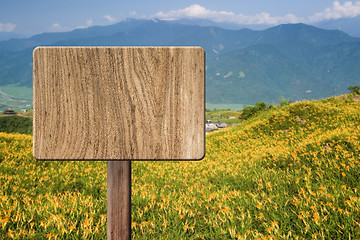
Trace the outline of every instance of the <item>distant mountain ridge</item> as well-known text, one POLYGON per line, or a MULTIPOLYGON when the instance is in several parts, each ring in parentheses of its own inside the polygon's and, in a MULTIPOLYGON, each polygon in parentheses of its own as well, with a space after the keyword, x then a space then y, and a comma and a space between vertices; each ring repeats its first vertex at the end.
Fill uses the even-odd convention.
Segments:
POLYGON ((324 29, 337 29, 345 32, 352 36, 356 37, 360 37, 360 27, 359 29, 360 23, 360 16, 355 16, 357 17, 347 18, 331 19, 315 23, 314 26, 324 29))
POLYGON ((206 50, 207 64, 206 101, 210 103, 229 103, 252 104, 256 101, 277 102, 280 96, 296 100, 307 98, 322 98, 345 93, 348 86, 359 84, 360 80, 360 38, 352 37, 345 33, 337 30, 325 30, 303 24, 285 24, 258 31, 248 29, 234 30, 229 30, 217 27, 186 25, 174 22, 155 20, 139 20, 130 19, 113 25, 101 27, 99 26, 62 33, 45 33, 26 39, 14 39, 0 42, 0 86, 9 84, 32 87, 32 52, 35 47, 46 45, 57 46, 202 46, 206 50))

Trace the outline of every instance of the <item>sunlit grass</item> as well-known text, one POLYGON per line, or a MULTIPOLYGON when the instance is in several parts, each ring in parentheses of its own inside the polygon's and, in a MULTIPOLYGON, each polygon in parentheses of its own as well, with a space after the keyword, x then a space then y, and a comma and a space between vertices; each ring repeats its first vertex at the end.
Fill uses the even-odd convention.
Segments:
MULTIPOLYGON (((360 103, 349 97, 343 99, 332 98, 321 101, 307 101, 295 103, 278 109, 272 109, 235 127, 206 135, 206 158, 197 162, 132 162, 132 239, 251 239, 255 238, 270 239, 311 239, 316 238, 337 239, 342 238, 358 239, 360 232, 359 154, 360 150, 360 103)), ((32 158, 32 136, 0 133, 0 185, 0 235, 7 239, 56 239, 106 239, 106 162, 39 162, 32 158)))
POLYGON ((0 182, 1 186, 0 193, 0 238, 33 239, 46 239, 59 237, 69 239, 85 238, 92 236, 97 239, 106 239, 106 162, 44 162, 36 161, 32 156, 32 137, 27 135, 0 133, 0 182))

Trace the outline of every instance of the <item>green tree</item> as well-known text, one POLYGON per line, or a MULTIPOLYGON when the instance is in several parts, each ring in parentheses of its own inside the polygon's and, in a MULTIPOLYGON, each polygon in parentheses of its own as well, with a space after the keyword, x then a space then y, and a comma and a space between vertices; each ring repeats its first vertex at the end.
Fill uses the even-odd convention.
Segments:
POLYGON ((281 107, 284 106, 291 104, 291 103, 290 99, 287 99, 283 97, 281 97, 280 100, 280 105, 281 107))
POLYGON ((357 86, 352 86, 348 87, 348 91, 349 90, 353 93, 358 94, 356 95, 360 95, 360 86, 356 85, 357 86))
POLYGON ((246 106, 242 111, 241 118, 246 119, 250 118, 250 117, 255 115, 257 113, 261 111, 264 111, 269 108, 268 107, 265 102, 256 102, 254 106, 246 106))

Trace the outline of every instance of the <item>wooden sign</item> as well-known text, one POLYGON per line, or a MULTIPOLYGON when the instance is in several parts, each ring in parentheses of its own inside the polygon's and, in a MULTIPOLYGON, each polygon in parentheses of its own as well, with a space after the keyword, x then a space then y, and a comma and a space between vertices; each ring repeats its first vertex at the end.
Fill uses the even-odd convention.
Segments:
POLYGON ((41 160, 182 160, 201 160, 205 154, 205 132, 204 127, 205 103, 205 51, 200 47, 39 47, 34 50, 33 63, 34 112, 33 153, 34 157, 41 160))
POLYGON ((204 124, 205 112, 204 99, 205 71, 205 51, 199 47, 39 47, 34 50, 33 63, 34 112, 33 151, 34 157, 41 160, 107 160, 107 239, 131 239, 131 160, 201 160, 205 154, 205 128, 204 124), (125 161, 108 161, 110 160, 127 160, 125 161))

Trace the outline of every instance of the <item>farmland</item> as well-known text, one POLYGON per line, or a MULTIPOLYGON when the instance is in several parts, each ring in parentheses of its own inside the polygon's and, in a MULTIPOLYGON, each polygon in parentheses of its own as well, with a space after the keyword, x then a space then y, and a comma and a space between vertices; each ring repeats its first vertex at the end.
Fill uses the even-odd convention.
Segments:
MULTIPOLYGON (((360 162, 360 103, 348 95, 341 98, 330 98, 319 101, 302 101, 264 111, 235 126, 222 131, 211 133, 206 136, 206 157, 201 161, 190 161, 132 162, 132 239, 293 239, 324 238, 329 239, 360 238, 360 186, 359 182, 360 162)), ((32 139, 31 135, 0 133, 0 236, 6 239, 70 239, 106 239, 106 162, 48 162, 36 161, 32 156, 32 139)))

